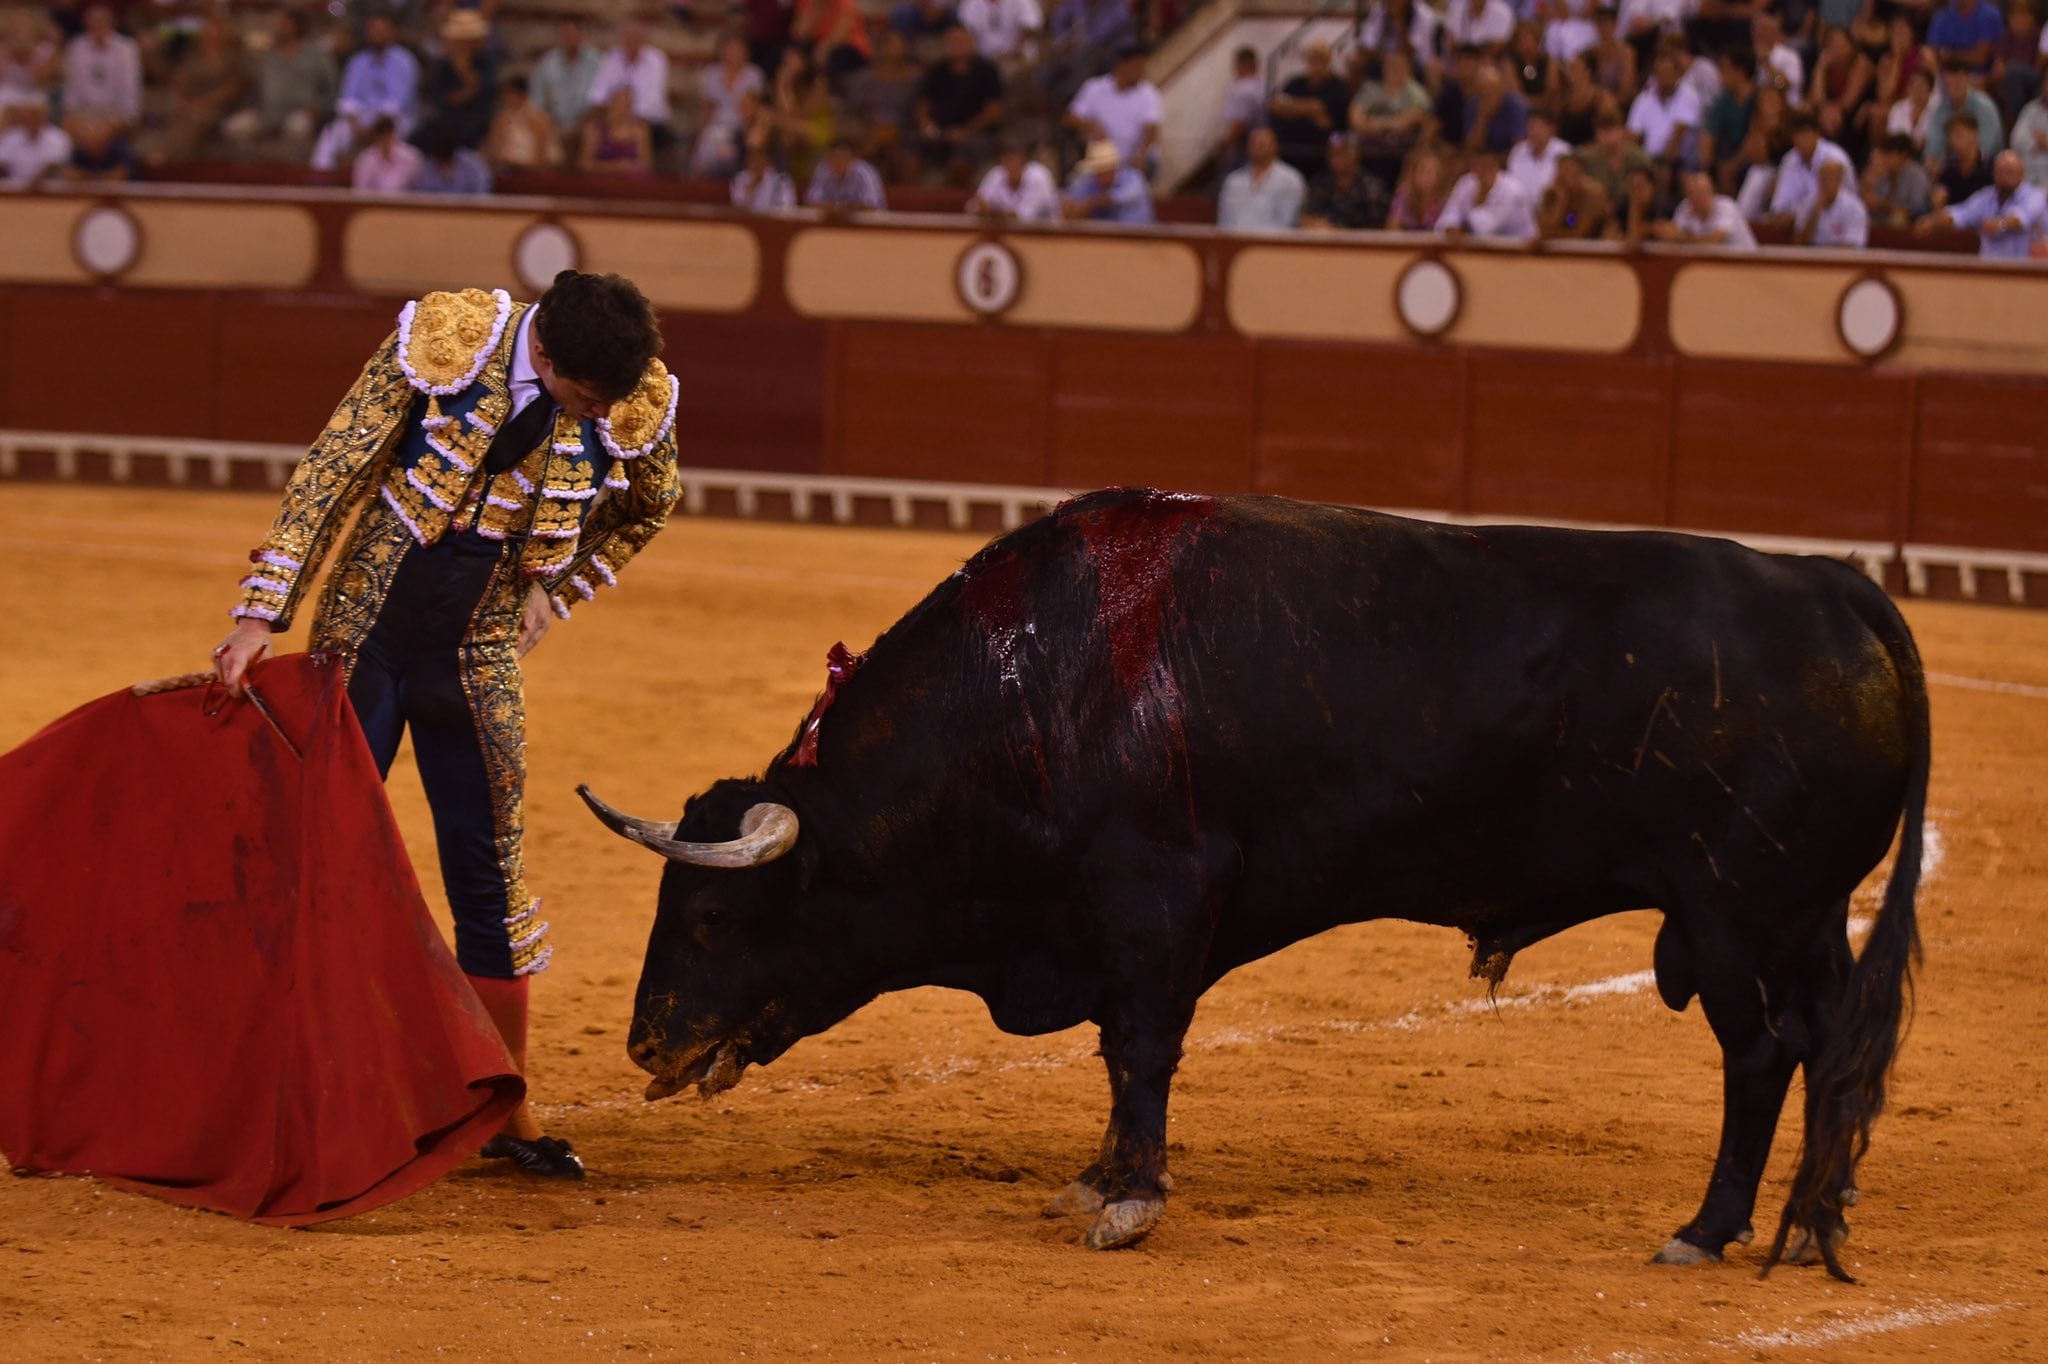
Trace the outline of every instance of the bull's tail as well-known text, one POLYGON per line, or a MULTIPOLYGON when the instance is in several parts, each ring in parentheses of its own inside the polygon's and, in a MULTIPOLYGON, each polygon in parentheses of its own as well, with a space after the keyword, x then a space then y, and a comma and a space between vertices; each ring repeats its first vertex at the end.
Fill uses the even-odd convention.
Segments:
POLYGON ((1853 1283, 1835 1253, 1845 1192, 1853 1189, 1857 1165, 1868 1150, 1872 1128, 1885 1103, 1888 1077, 1910 1017, 1913 968, 1921 956, 1915 904, 1922 869, 1923 829, 1931 756, 1930 721, 1925 679, 1916 646, 1896 607, 1884 599, 1869 623, 1885 645, 1898 675, 1908 739, 1908 779, 1897 855, 1882 905, 1862 954, 1856 962, 1824 1046, 1807 1067, 1808 1114, 1802 1155, 1763 1273, 1778 1263, 1795 1228, 1810 1237, 1832 1276, 1853 1283))

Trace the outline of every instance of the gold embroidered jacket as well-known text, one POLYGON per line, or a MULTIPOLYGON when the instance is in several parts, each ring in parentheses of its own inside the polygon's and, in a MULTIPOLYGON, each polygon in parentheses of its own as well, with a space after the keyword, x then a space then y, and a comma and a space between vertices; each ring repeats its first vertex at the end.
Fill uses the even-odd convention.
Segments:
POLYGON ((570 598, 588 600, 660 530, 679 494, 674 429, 678 385, 659 359, 651 361, 637 388, 602 420, 580 422, 561 415, 550 438, 496 479, 481 468, 492 436, 511 408, 510 371, 518 324, 526 308, 503 293, 472 290, 429 294, 402 310, 397 331, 380 346, 291 478, 271 532, 249 558, 255 566, 231 615, 269 620, 280 632, 288 627, 338 530, 375 495, 422 545, 433 544, 452 528, 508 541, 524 576, 545 586, 557 614, 567 618, 570 598))

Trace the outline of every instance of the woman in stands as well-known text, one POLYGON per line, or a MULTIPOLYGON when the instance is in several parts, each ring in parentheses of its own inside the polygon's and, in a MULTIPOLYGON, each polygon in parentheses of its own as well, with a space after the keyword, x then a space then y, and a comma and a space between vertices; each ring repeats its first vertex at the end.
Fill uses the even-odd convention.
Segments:
POLYGON ((1446 171, 1441 155, 1433 149, 1417 150, 1411 158, 1391 203, 1386 224, 1389 230, 1432 231, 1449 196, 1452 178, 1446 171))
POLYGON ((1593 55, 1590 49, 1576 55, 1563 64, 1563 78, 1557 122, 1557 136, 1573 147, 1582 147, 1593 142, 1599 115, 1606 110, 1619 111, 1614 94, 1598 83, 1593 55))
POLYGON ((623 85, 613 91, 600 116, 585 124, 578 162, 579 168, 587 172, 615 176, 645 178, 652 174, 652 144, 650 126, 634 112, 632 87, 623 85))

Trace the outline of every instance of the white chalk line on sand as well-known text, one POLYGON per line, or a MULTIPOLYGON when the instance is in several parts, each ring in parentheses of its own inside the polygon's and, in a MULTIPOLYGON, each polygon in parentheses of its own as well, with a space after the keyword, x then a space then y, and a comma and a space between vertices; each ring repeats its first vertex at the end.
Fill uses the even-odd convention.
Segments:
POLYGON ((1716 1347, 1729 1350, 1812 1349, 1865 1337, 1921 1328, 1951 1325, 2017 1308, 2017 1303, 1975 1304, 1953 1304, 1935 1301, 1887 1311, 1865 1312, 1813 1326, 1794 1325, 1772 1330, 1751 1329, 1711 1342, 1716 1347))
POLYGON ((2048 686, 1935 672, 1927 672, 1924 678, 1931 684, 2039 699, 2048 699, 2048 686))

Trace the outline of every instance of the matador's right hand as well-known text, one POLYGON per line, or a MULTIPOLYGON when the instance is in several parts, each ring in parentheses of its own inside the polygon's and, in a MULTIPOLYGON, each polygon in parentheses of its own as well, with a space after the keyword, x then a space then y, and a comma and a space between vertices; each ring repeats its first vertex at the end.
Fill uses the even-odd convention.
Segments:
POLYGON ((238 621, 236 627, 214 650, 212 655, 213 667, 229 694, 239 698, 242 694, 241 679, 253 663, 269 655, 271 648, 272 629, 269 622, 245 616, 238 621))

